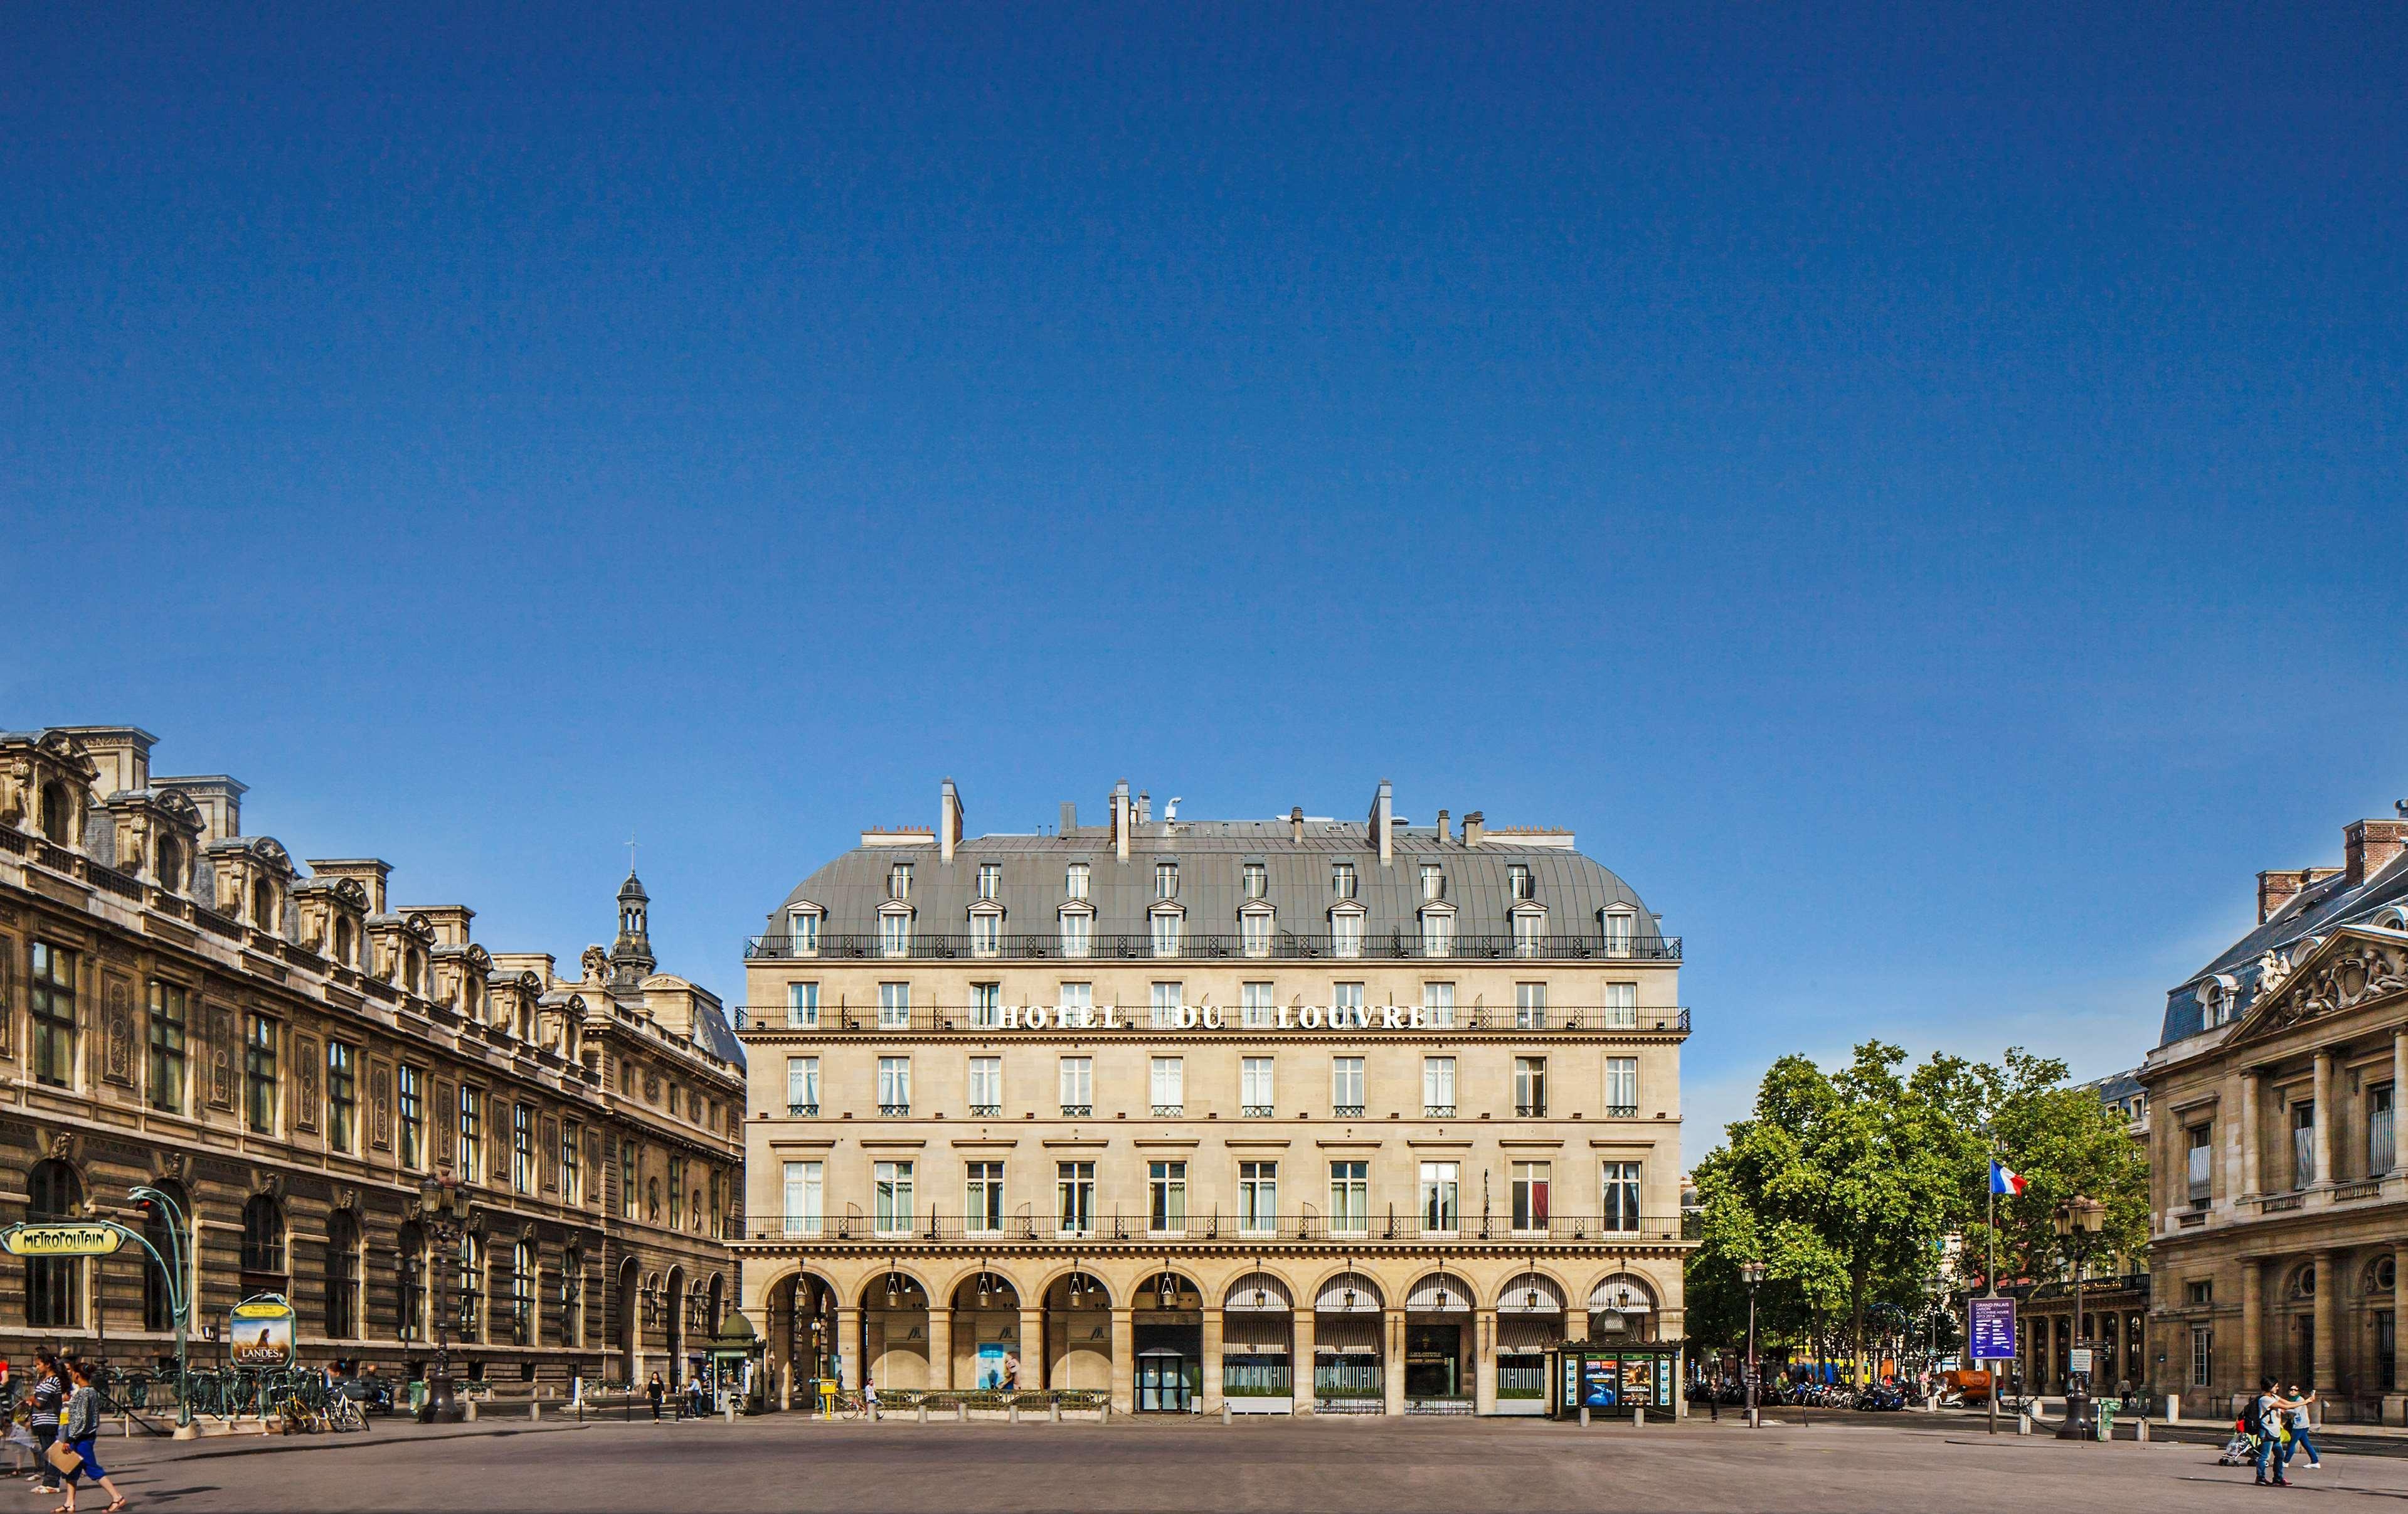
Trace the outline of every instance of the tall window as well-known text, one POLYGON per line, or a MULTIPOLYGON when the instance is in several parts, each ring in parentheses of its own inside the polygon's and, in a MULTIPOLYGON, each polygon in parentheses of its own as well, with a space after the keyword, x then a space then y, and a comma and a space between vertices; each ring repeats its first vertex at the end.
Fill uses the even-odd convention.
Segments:
POLYGON ((425 1280, 426 1243, 423 1231, 413 1222, 402 1225, 397 1244, 397 1335, 404 1341, 424 1338, 425 1331, 426 1293, 425 1280))
POLYGON ((359 1335, 358 1319, 360 1245, 358 1226, 348 1211, 336 1211, 329 1219, 325 1257, 325 1332, 330 1339, 351 1339, 359 1335))
POLYGON ((417 1170, 423 1168, 424 1148, 424 1115, 422 1069, 403 1062, 397 1070, 397 1099, 399 1117, 399 1161, 404 1169, 417 1170))
POLYGON ((1277 1165, 1275 1161, 1240 1161, 1239 1190, 1241 1233, 1268 1234, 1277 1230, 1277 1165))
POLYGON ((1629 956, 1633 946, 1635 929, 1635 917, 1629 913, 1617 911, 1605 914, 1602 917, 1603 941, 1606 953, 1614 956, 1629 956))
POLYGON ((668 1227, 673 1230, 684 1228, 684 1197, 686 1183, 686 1161, 681 1155, 672 1154, 667 1159, 667 1181, 668 1200, 667 1219, 668 1227))
POLYGON ((473 1341, 481 1338, 483 1319, 481 1307, 485 1291, 483 1245, 475 1233, 466 1233, 460 1238, 456 1251, 453 1331, 460 1339, 473 1341))
POLYGON ((1178 956, 1180 949, 1182 918, 1178 914, 1168 911, 1151 916, 1153 955, 1157 958, 1172 958, 1178 956))
POLYGON ((913 1162, 904 1161, 879 1161, 874 1164, 874 1220, 878 1233, 884 1234, 909 1233, 913 1222, 913 1162))
POLYGON ((511 1179, 513 1190, 522 1193, 532 1193, 535 1190, 536 1147, 535 1109, 527 1103, 516 1103, 512 1110, 512 1130, 511 1179))
POLYGON ((1544 917, 1537 914, 1523 911, 1511 916, 1512 954, 1517 959, 1534 959, 1542 956, 1544 917))
POLYGON ((1365 1108, 1365 1075, 1364 1058, 1357 1056, 1340 1056, 1332 1058, 1332 1117, 1362 1117, 1365 1108))
POLYGON ((910 899, 912 869, 910 863, 899 863, 891 864, 889 874, 889 898, 897 901, 905 901, 910 899))
POLYGON ((1264 1029, 1271 1027, 1275 1020, 1275 1003, 1273 984, 1267 982, 1247 982, 1241 984, 1240 1026, 1251 1029, 1264 1029))
POLYGON ((185 1108, 187 991, 179 986, 153 979, 150 985, 148 1081, 150 1107, 170 1113, 181 1114, 185 1108))
POLYGON ((1092 1058, 1085 1056, 1066 1056, 1060 1059, 1060 1100, 1064 1117, 1088 1117, 1092 1113, 1092 1058))
POLYGON ((1356 873, 1354 864, 1348 862, 1332 863, 1331 879, 1334 901, 1351 901, 1356 897, 1356 873))
POLYGON ((790 1236, 819 1234, 823 1225, 823 1163, 817 1161, 790 1161, 782 1164, 782 1232, 790 1236))
POLYGON ((909 982, 883 982, 880 984, 879 1025, 882 1028, 909 1029, 910 1007, 910 986, 909 982))
POLYGON ((580 1206, 583 1202, 581 1149, 582 1128, 576 1122, 563 1121, 560 1128, 559 1168, 563 1203, 572 1206, 580 1206))
POLYGON ((1368 1161, 1359 1160, 1343 1160, 1330 1162, 1329 1229, 1336 1234, 1360 1234, 1367 1232, 1369 1221, 1368 1161))
POLYGON ((1442 958, 1452 956, 1454 951, 1455 921, 1452 915, 1443 911, 1427 911, 1421 916, 1421 936, 1422 955, 1430 958, 1442 958))
POLYGON ((1546 1062, 1543 1058, 1515 1057, 1513 1070, 1513 1092, 1517 1116, 1521 1117, 1544 1117, 1547 1112, 1546 1062))
POLYGON ((620 1184, 620 1211, 623 1218, 637 1219, 642 1216, 638 1146, 634 1141, 622 1140, 619 1145, 620 1184))
POLYGON ((1260 862, 1248 862, 1243 865, 1244 898, 1251 901, 1264 900, 1267 896, 1267 865, 1260 862))
POLYGON ((910 950, 911 918, 908 913, 897 911, 879 916, 882 957, 892 959, 909 957, 910 950))
POLYGON ((1183 998, 1182 986, 1176 982, 1155 982, 1150 985, 1150 1027, 1157 1029, 1175 1029, 1179 1022, 1178 1011, 1183 998))
POLYGON ((1176 1117, 1183 1112, 1183 1060, 1176 1057, 1154 1057, 1151 1061, 1152 1113, 1157 1117, 1176 1117))
POLYGON ((1004 1164, 1000 1161, 970 1161, 966 1165, 965 1229, 973 1233, 996 1233, 1003 1229, 1004 1204, 1004 1164))
POLYGON ((270 1134, 276 1132, 279 1021, 255 1013, 246 1014, 245 1061, 245 1103, 248 1128, 253 1132, 270 1134))
POLYGON ((1455 985, 1452 982, 1426 982, 1423 986, 1423 1005, 1429 1023, 1436 1027, 1453 1027, 1455 1023, 1455 985))
POLYGON ((1602 1228, 1609 1232, 1637 1232, 1641 1227, 1641 1163, 1636 1161, 1607 1161, 1602 1164, 1602 1228))
POLYGON ((1459 1164, 1453 1161, 1425 1161, 1420 1164, 1421 1215, 1424 1233, 1441 1234, 1454 1233, 1459 1227, 1459 1164))
POLYGON ((1333 957, 1342 959, 1354 959, 1362 957, 1365 930, 1365 916, 1350 912, 1331 916, 1333 957))
POLYGON ((480 1090, 463 1084, 458 1090, 455 1118, 459 1175, 462 1181, 475 1182, 483 1171, 481 1148, 480 1090))
POLYGON ((1240 916, 1241 954, 1250 959, 1263 959, 1270 956, 1270 939, 1273 920, 1269 914, 1257 910, 1240 916))
MULTIPOLYGON (((81 1324, 82 1263, 79 1259, 34 1257, 25 1260, 25 1322, 31 1328, 77 1328, 81 1324)), ((80 1218, 81 1191, 75 1171, 62 1161, 47 1160, 35 1163, 28 1175, 27 1222, 37 1223, 63 1221, 80 1218)))
POLYGON ((882 1115, 890 1117, 909 1117, 910 1110, 910 1064, 909 1057, 881 1057, 878 1063, 878 1091, 882 1115))
POLYGON ((994 901, 998 899, 1003 868, 1000 863, 989 862, 979 865, 977 878, 977 898, 982 901, 994 901))
POLYGON ((2210 1126, 2202 1124, 2188 1128, 2186 1134, 2186 1198, 2193 1204, 2206 1203, 2212 1195, 2212 1131, 2210 1126))
POLYGON ((2367 1101, 2367 1159, 2364 1171, 2371 1176, 2391 1171, 2394 1158, 2394 1088, 2387 1084, 2370 1089, 2367 1101))
POLYGON ((790 934, 789 946, 795 956, 813 956, 818 952, 821 916, 817 912, 797 910, 789 916, 790 934))
POLYGON ((1549 1197, 1551 1164, 1543 1161, 1512 1163, 1512 1228, 1518 1232, 1544 1231, 1548 1227, 1550 1216, 1549 1197))
POLYGON ((999 1027, 1001 1020, 1002 994, 1000 983, 973 983, 970 987, 970 1023, 973 1028, 990 1029, 999 1027))
POLYGON ((1424 1058, 1424 1103, 1426 1117, 1454 1117, 1457 1105, 1455 1059, 1452 1056, 1434 1056, 1424 1058))
POLYGON ((1092 955, 1093 917, 1082 912, 1062 914, 1059 923, 1062 956, 1068 959, 1084 959, 1092 955))
POLYGON ((973 1117, 1000 1117, 1002 1103, 1001 1078, 1001 1058, 995 1056, 979 1056, 969 1059, 968 1078, 970 1111, 973 1117))
POLYGON ((1001 916, 990 912, 973 915, 969 918, 972 954, 977 957, 991 958, 999 955, 999 945, 1001 916))
POLYGON ((581 1302, 583 1293, 584 1265, 582 1253, 574 1247, 564 1251, 555 1297, 558 1306, 557 1339, 559 1344, 573 1348, 582 1347, 584 1339, 581 1302))
POLYGON ((54 1087, 70 1087, 75 1074, 77 1024, 75 981, 77 954, 37 940, 31 946, 28 1007, 31 1023, 33 1070, 36 1082, 54 1087))
POLYGON ((1274 1059, 1268 1056, 1241 1058, 1241 1113, 1243 1117, 1271 1117, 1274 1112, 1274 1059))
POLYGON ((1186 1163, 1182 1161, 1159 1161, 1149 1163, 1149 1228, 1156 1233, 1179 1233, 1184 1231, 1186 1200, 1186 1163))
POLYGON ((819 1059, 815 1056, 788 1057, 786 1063, 787 1080, 787 1105, 789 1116, 796 1117, 815 1117, 820 1111, 819 1059))
POLYGON ((1604 1023, 1608 1029, 1633 1029, 1638 1025, 1636 1000, 1638 986, 1634 983, 1609 983, 1604 986, 1604 1023))
POLYGON ((1168 900, 1176 896, 1178 886, 1178 865, 1171 861, 1157 861, 1154 867, 1154 897, 1158 900, 1168 900))
POLYGON ((1086 1017, 1093 1012, 1093 984, 1088 982, 1064 982, 1057 985, 1057 1006, 1071 1014, 1073 1023, 1086 1023, 1086 1017))
POLYGON ((1077 862, 1067 865, 1065 886, 1067 899, 1084 901, 1089 896, 1089 863, 1077 862))
POLYGON ((2293 1152, 2293 1189, 2305 1189, 2312 1185, 2315 1177, 2315 1108, 2313 1101, 2297 1103, 2291 1106, 2291 1122, 2293 1152))
POLYGON ((1424 864, 1419 869, 1422 900, 1432 902, 1444 897, 1444 880, 1442 869, 1436 864, 1424 864))
POLYGON ((1509 894, 1512 901, 1530 901, 1534 898, 1533 881, 1530 868, 1526 864, 1515 863, 1509 865, 1509 894))
POLYGON ((1638 1060, 1633 1057, 1609 1057, 1606 1063, 1606 1099, 1608 1117, 1630 1118, 1638 1116, 1639 1082, 1638 1060))
POLYGON ((2192 1387, 2207 1388, 2213 1380, 2213 1327, 2201 1326, 2190 1327, 2189 1382, 2192 1387))
POLYGON ((1547 991, 1545 983, 1516 983, 1514 1028, 1524 1030, 1538 1030, 1546 1028, 1547 991))
POLYGON ((279 1278, 285 1273, 286 1237, 280 1205, 272 1194, 263 1193, 252 1196, 244 1206, 240 1262, 242 1273, 261 1278, 279 1278))
POLYGON ((337 1153, 350 1153, 353 1149, 356 1126, 356 1047, 340 1040, 329 1040, 327 1046, 327 1132, 330 1148, 337 1153))
POLYGON ((793 1027, 816 1028, 820 1022, 820 985, 816 982, 790 983, 788 987, 788 1024, 793 1027))
POLYGON ((1065 1235, 1084 1235, 1093 1233, 1095 1214, 1095 1163, 1089 1161, 1057 1162, 1057 1215, 1059 1229, 1065 1235))
MULTIPOLYGON (((1360 1013, 1365 1007, 1364 985, 1358 982, 1340 982, 1332 984, 1331 1003, 1333 1010, 1340 1012, 1350 1021, 1361 1018, 1360 1013)), ((1341 1023, 1333 1017, 1333 1024, 1341 1023)))

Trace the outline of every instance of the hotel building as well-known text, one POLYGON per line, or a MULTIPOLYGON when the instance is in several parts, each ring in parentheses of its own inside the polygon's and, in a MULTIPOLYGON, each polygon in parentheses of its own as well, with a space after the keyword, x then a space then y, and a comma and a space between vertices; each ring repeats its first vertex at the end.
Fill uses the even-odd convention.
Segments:
POLYGON ((872 831, 796 886, 749 944, 738 1034, 748 1049, 746 1306, 766 1337, 773 1392, 802 1397, 814 1376, 894 1389, 1082 1388, 1137 1412, 1538 1412, 1548 1349, 1563 1341, 1677 1342, 1683 1334, 1678 1060, 1690 1025, 1678 993, 1680 945, 1631 888, 1557 831, 1398 819, 1384 781, 1363 819, 1194 820, 1116 786, 1105 825, 1082 825, 1068 804, 1054 831, 969 837, 956 786, 943 783, 937 827, 872 831))

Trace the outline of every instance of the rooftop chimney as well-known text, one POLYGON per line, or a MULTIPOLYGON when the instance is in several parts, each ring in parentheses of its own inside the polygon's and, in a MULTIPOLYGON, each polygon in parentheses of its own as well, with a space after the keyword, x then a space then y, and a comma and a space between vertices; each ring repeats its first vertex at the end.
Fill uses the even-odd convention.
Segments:
POLYGON ((367 913, 372 916, 387 913, 387 883, 392 865, 380 859, 369 858, 349 859, 309 859, 307 864, 314 876, 337 879, 349 877, 360 882, 366 895, 367 913))
POLYGON ((1288 817, 1290 825, 1292 841, 1299 843, 1304 839, 1304 818, 1301 805, 1292 807, 1288 817))
POLYGON ((1474 811, 1465 814, 1463 824, 1463 843, 1468 847, 1476 847, 1482 844, 1484 817, 1482 812, 1474 811))
POLYGON ((1393 814, 1392 786, 1390 781, 1383 778, 1379 782, 1369 814, 1369 824, 1383 866, 1389 865, 1393 859, 1393 814))
POLYGON ((2297 870, 2275 870, 2258 873, 2258 923, 2263 924, 2284 909, 2292 900, 2305 889, 2339 875, 2343 870, 2330 868, 2311 868, 2297 870))
POLYGON ((2408 844, 2408 820, 2364 819, 2353 823, 2344 829, 2344 873, 2348 887, 2354 887, 2383 872, 2408 844))
POLYGON ((1130 853, 1130 804, 1127 781, 1124 779, 1117 782, 1111 796, 1111 830, 1117 860, 1125 862, 1130 853))
POLYGON ((963 835, 963 808, 954 781, 948 777, 940 782, 940 812, 938 829, 940 860, 949 864, 963 835))
POLYGON ((248 786, 223 774, 156 778, 151 783, 155 788, 179 790, 194 802, 204 819, 204 843, 240 836, 239 815, 240 800, 248 786))
POLYGON ((1074 801, 1061 801, 1059 808, 1059 833, 1065 836, 1071 834, 1077 829, 1077 808, 1074 801))
POLYGON ((101 800, 120 791, 139 791, 149 787, 149 756, 156 739, 150 732, 128 726, 93 726, 58 728, 79 740, 99 769, 94 788, 101 800))
POLYGON ((1141 791, 1137 799, 1136 817, 1137 823, 1142 825, 1151 823, 1151 815, 1150 793, 1141 791))
POLYGON ((1450 839, 1450 813, 1447 809, 1441 808, 1437 812, 1436 831, 1438 839, 1442 843, 1450 839))

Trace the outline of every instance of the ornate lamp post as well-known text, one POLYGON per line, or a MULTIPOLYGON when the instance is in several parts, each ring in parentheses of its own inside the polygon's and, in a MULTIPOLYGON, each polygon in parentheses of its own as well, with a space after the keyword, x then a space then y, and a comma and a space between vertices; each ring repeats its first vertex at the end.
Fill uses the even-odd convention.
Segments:
MULTIPOLYGON (((2072 1338, 2077 1348, 2084 1341, 2083 1295, 2084 1270, 2087 1255, 2102 1229, 2107 1206, 2098 1201, 2077 1196, 2058 1205, 2052 1215, 2052 1228, 2067 1248, 2073 1270, 2072 1338)), ((2087 1373, 2069 1374, 2065 1419, 2057 1439, 2087 1439, 2092 1405, 2087 1373)))
POLYGON ((1749 1292, 1745 1382, 1747 1421, 1751 1428, 1761 1427, 1757 1398, 1758 1369, 1756 1345, 1756 1292, 1768 1274, 1768 1266, 1761 1262, 1752 1261, 1742 1264, 1741 1274, 1749 1292))
MULTIPOLYGON (((470 1193, 457 1179, 448 1172, 423 1179, 419 1190, 419 1218, 432 1238, 436 1251, 451 1256, 451 1267, 458 1267, 457 1250, 470 1210, 470 1193)), ((457 1423, 465 1418, 462 1406, 456 1402, 448 1352, 449 1325, 448 1285, 450 1268, 436 1268, 437 1287, 435 1311, 437 1339, 437 1358, 428 1383, 428 1393, 416 1417, 421 1423, 457 1423)))

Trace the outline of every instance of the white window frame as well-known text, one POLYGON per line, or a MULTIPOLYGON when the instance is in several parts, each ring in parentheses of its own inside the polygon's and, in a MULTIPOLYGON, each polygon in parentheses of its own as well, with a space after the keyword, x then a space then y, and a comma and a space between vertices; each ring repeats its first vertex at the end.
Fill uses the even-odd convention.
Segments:
MULTIPOLYGON (((1365 1058, 1358 1055, 1336 1055, 1331 1060, 1331 1102, 1333 1110, 1349 1108, 1367 1113, 1366 1073, 1365 1058)), ((1361 1117, 1357 1116, 1334 1117, 1361 1117)))
POLYGON ((820 983, 814 981, 788 983, 788 1026, 795 1028, 817 1028, 820 1023, 820 983))
POLYGON ((1369 1218, 1368 1161, 1360 1159, 1342 1159, 1330 1161, 1330 1197, 1329 1232, 1335 1235, 1359 1235, 1368 1233, 1369 1218))
POLYGON ((1640 1083, 1639 1060, 1634 1056, 1611 1056, 1606 1059, 1606 1077, 1605 1097, 1608 1117, 1637 1117, 1640 1083))
POLYGON ((966 1233, 989 1234, 1001 1233, 1005 1225, 1005 1165, 1002 1161, 980 1159, 965 1163, 964 1226, 966 1233))
POLYGON ((1058 1233, 1070 1236, 1086 1236, 1096 1233, 1096 1163, 1089 1160, 1057 1161, 1057 1190, 1056 1220, 1058 1233))
POLYGON ((1061 1095, 1059 1103, 1065 1108, 1093 1108, 1093 1058, 1086 1055, 1070 1055, 1060 1058, 1058 1077, 1061 1095))
POLYGON ((781 1167, 781 1231, 785 1236, 810 1236, 820 1234, 824 1224, 824 1165, 818 1161, 786 1161, 781 1167))
POLYGON ((909 959, 911 946, 911 916, 904 909, 882 912, 879 916, 881 958, 888 959, 909 959))
POLYGON ((1441 959, 1455 955, 1455 919, 1451 910, 1423 910, 1420 918, 1421 947, 1424 958, 1441 959))
POLYGON ((1518 1117, 1545 1117, 1548 1106, 1548 1060, 1545 1057, 1523 1054, 1514 1056, 1512 1065, 1513 1099, 1518 1117))
POLYGON ((881 982, 879 986, 880 998, 878 1024, 881 1029, 910 1029, 911 1004, 910 983, 907 981, 881 982))
POLYGON ((1432 1027, 1452 1028, 1456 1024, 1455 984, 1452 981, 1429 980, 1423 983, 1423 1007, 1432 1027))
POLYGON ((1149 998, 1149 1027, 1153 1029, 1177 1029, 1179 1021, 1178 1012, 1183 1001, 1183 984, 1174 981, 1154 981, 1150 984, 1149 998))
POLYGON ((1608 1029, 1636 1029, 1638 1024, 1637 994, 1638 985, 1634 982, 1610 982, 1603 985, 1604 1003, 1603 1026, 1608 1029))
POLYGON ((1152 956, 1157 959, 1171 959, 1180 956, 1182 932, 1182 916, 1177 911, 1160 910, 1151 914, 1149 917, 1152 956))
POLYGON ((910 1160, 878 1161, 873 1165, 873 1228, 880 1235, 902 1235, 910 1233, 914 1225, 915 1162, 910 1160))
POLYGON ((1268 1055, 1241 1057, 1241 1107, 1245 1109, 1268 1109, 1275 1105, 1275 1074, 1276 1059, 1268 1055))
POLYGON ((1268 1235, 1277 1233, 1277 1199, 1278 1180, 1276 1161, 1240 1161, 1239 1177, 1240 1233, 1250 1235, 1268 1235))
POLYGON ((1363 956, 1367 929, 1367 917, 1360 910, 1336 911, 1331 916, 1333 957, 1340 959, 1358 959, 1363 956))
POLYGON ((1000 927, 1003 919, 998 913, 989 910, 973 912, 969 917, 971 953, 974 958, 994 958, 1000 954, 1000 927))
POLYGON ((798 1110, 816 1110, 820 1103, 820 1069, 818 1056, 789 1056, 787 1060, 787 1100, 790 1115, 798 1110))
POLYGON ((1514 1161, 1509 1170, 1509 1220, 1515 1234, 1535 1235, 1547 1233, 1550 1228, 1552 1190, 1552 1164, 1550 1161, 1514 1161))
POLYGON ((1182 1235, 1186 1231, 1187 1161, 1171 1159, 1150 1161, 1148 1167, 1148 1232, 1155 1235, 1182 1235))
POLYGON ((1156 1108, 1183 1109, 1183 1058, 1176 1056, 1155 1056, 1151 1059, 1150 1069, 1151 1105, 1156 1108))
POLYGON ((1458 1106, 1456 1057, 1451 1055, 1433 1055, 1424 1057, 1423 1081, 1426 1118, 1431 1110, 1453 1110, 1458 1106))
POLYGON ((993 1055, 980 1055, 969 1058, 968 1074, 968 1103, 974 1111, 982 1108, 999 1108, 1002 1103, 1002 1058, 993 1055))
POLYGON ((1420 1163, 1420 1218, 1422 1233, 1426 1235, 1454 1235, 1459 1233, 1461 1226, 1460 1201, 1460 1163, 1453 1161, 1426 1161, 1420 1163))
POLYGON ((908 1111, 911 1103, 910 1057, 904 1056, 882 1056, 878 1059, 879 1103, 882 1110, 888 1107, 899 1107, 908 1111))
POLYGON ((1083 862, 1075 862, 1067 865, 1065 878, 1065 896, 1067 900, 1083 901, 1090 898, 1090 864, 1083 862))
POLYGON ((1242 982, 1241 986, 1240 1026, 1249 1029, 1267 1029, 1274 1025, 1276 1018, 1275 984, 1268 982, 1242 982))
POLYGON ((1632 955, 1635 948, 1636 926, 1636 914, 1625 907, 1607 908, 1600 916, 1603 949, 1608 957, 1627 958, 1632 955))
POLYGON ((1333 901, 1352 901, 1357 898, 1358 880, 1355 866, 1351 862, 1333 862, 1331 869, 1333 901))
POLYGON ((1642 1228, 1643 1166, 1640 1161, 1609 1160, 1600 1164, 1600 1230, 1615 1233, 1635 1233, 1642 1228))
POLYGON ((998 899, 1003 867, 999 862, 983 862, 979 865, 976 885, 976 897, 978 901, 990 901, 998 899))
POLYGON ((1065 910, 1059 917, 1059 934, 1061 954, 1065 959, 1084 959, 1092 957, 1095 921, 1093 914, 1083 910, 1065 910))
POLYGON ((1270 957, 1273 917, 1268 910, 1255 909, 1243 912, 1240 916, 1241 955, 1247 959, 1261 959, 1270 957))
POLYGON ((1518 1030, 1542 1030, 1546 1028, 1547 998, 1547 985, 1543 982, 1517 982, 1515 986, 1515 1002, 1514 1028, 1518 1030))
POLYGON ((797 957, 812 957, 817 956, 823 915, 815 909, 798 909, 789 913, 788 955, 797 957))
POLYGON ((1001 1027, 1002 989, 999 982, 974 982, 970 985, 969 1025, 976 1029, 992 1029, 1001 1027))
POLYGON ((1179 867, 1175 861, 1156 860, 1154 871, 1154 897, 1157 901, 1167 901, 1178 897, 1179 867))

